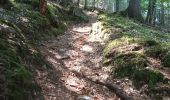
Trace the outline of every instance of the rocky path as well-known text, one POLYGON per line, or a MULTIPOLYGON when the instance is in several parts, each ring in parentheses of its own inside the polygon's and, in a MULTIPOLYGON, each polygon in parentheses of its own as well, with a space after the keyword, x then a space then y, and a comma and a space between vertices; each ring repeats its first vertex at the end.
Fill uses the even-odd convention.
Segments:
POLYGON ((95 13, 87 13, 92 17, 90 22, 89 23, 73 25, 65 34, 53 39, 46 42, 40 47, 41 53, 45 56, 47 61, 52 65, 52 69, 41 70, 37 70, 38 76, 37 74, 36 80, 38 84, 42 87, 41 98, 47 100, 101 100, 119 100, 119 99, 112 90, 111 92, 108 87, 103 85, 101 85, 109 80, 110 72, 103 67, 102 66, 102 53, 103 45, 101 41, 98 41, 94 38, 90 36, 91 28, 93 23, 95 23, 97 14, 95 13), (80 99, 82 98, 87 98, 85 99, 80 99))

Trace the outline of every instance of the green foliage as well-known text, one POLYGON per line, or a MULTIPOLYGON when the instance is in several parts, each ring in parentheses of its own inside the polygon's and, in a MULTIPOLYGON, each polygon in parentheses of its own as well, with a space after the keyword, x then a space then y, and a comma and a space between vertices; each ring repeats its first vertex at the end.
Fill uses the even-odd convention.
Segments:
POLYGON ((133 74, 133 82, 136 87, 140 87, 145 84, 148 84, 149 89, 151 89, 155 87, 158 82, 162 82, 163 81, 163 77, 165 77, 160 73, 156 71, 154 71, 147 69, 144 69, 140 70, 136 70, 133 74))
POLYGON ((0 47, 0 63, 4 65, 2 66, 6 68, 4 69, 6 69, 4 73, 1 73, 5 75, 6 82, 5 80, 6 87, 4 87, 5 89, 5 94, 7 97, 16 98, 18 100, 22 100, 23 95, 23 91, 20 90, 25 90, 24 85, 26 85, 28 80, 29 82, 31 78, 31 74, 21 62, 20 58, 19 58, 16 50, 11 47, 9 43, 6 41, 2 42, 2 40, 0 40, 0 45, 3 47, 0 47))
POLYGON ((83 10, 75 6, 74 6, 70 8, 70 12, 68 12, 72 15, 71 18, 73 20, 79 22, 88 22, 89 21, 89 17, 83 12, 83 10))
POLYGON ((165 67, 169 67, 170 69, 170 52, 166 53, 162 60, 162 65, 165 67))
POLYGON ((145 53, 146 55, 157 58, 162 58, 168 51, 168 49, 161 46, 162 45, 157 45, 155 46, 154 46, 146 48, 145 53))
POLYGON ((25 96, 24 96, 27 92, 28 91, 32 90, 34 88, 31 88, 32 84, 33 84, 31 78, 32 78, 32 74, 31 73, 27 68, 25 64, 23 63, 25 58, 26 58, 26 55, 30 55, 28 44, 27 44, 23 34, 19 28, 15 25, 6 21, 2 20, 0 21, 0 25, 5 25, 7 26, 7 30, 13 30, 11 32, 9 35, 8 31, 6 33, 0 32, 0 63, 2 68, 5 69, 1 74, 5 78, 4 85, 4 91, 3 95, 8 98, 6 99, 13 100, 21 100, 25 99, 25 96), (15 34, 13 38, 11 35, 11 34, 15 34))
POLYGON ((137 42, 141 45, 147 47, 159 45, 159 43, 157 41, 149 39, 141 41, 139 41, 137 42))
POLYGON ((18 3, 22 3, 29 4, 36 8, 40 7, 39 6, 39 0, 13 0, 18 3))
POLYGON ((170 45, 169 43, 170 37, 169 33, 166 33, 162 31, 156 30, 154 28, 146 26, 137 22, 112 14, 107 14, 103 13, 98 16, 98 21, 102 23, 103 29, 104 30, 106 29, 111 31, 108 33, 112 35, 110 36, 114 36, 107 44, 103 52, 105 57, 104 61, 109 65, 111 65, 114 70, 113 72, 114 76, 119 78, 123 78, 127 77, 132 80, 135 87, 140 88, 144 85, 146 84, 148 85, 148 89, 150 90, 156 87, 158 82, 165 82, 164 77, 161 73, 156 71, 152 70, 148 64, 148 56, 155 58, 159 58, 162 62, 163 66, 169 67, 170 56, 167 52, 169 51, 170 45), (134 51, 135 47, 140 48, 134 51), (114 32, 117 28, 118 32, 114 32), (107 56, 110 55, 112 56, 107 56))

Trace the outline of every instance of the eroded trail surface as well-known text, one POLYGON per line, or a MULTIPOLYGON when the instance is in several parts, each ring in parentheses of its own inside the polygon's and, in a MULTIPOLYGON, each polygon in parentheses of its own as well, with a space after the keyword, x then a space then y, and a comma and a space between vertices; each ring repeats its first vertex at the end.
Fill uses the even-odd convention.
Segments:
POLYGON ((50 63, 53 67, 54 68, 48 68, 45 70, 37 71, 38 75, 36 79, 38 83, 42 88, 42 92, 41 94, 42 99, 49 100, 74 100, 80 98, 84 96, 88 100, 115 100, 119 99, 114 92, 111 91, 106 87, 102 85, 95 83, 98 81, 105 83, 108 79, 109 81, 110 72, 102 67, 102 52, 103 46, 102 41, 98 41, 97 39, 90 36, 91 29, 92 25, 96 20, 96 18, 97 14, 95 13, 87 13, 92 17, 89 23, 73 25, 65 34, 53 39, 46 42, 41 46, 41 51, 42 53, 50 63))

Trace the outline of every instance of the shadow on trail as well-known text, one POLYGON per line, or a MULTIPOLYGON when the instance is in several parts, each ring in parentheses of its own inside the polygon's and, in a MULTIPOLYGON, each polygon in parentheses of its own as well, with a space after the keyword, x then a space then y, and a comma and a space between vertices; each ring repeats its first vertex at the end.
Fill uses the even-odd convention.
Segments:
MULTIPOLYGON (((60 36, 55 39, 50 40, 44 43, 43 44, 40 48, 41 52, 47 61, 51 64, 51 68, 46 68, 42 70, 37 70, 37 74, 38 74, 36 78, 37 83, 39 84, 42 90, 40 94, 43 95, 44 99, 47 100, 75 100, 78 96, 83 95, 89 96, 93 100, 115 100, 119 99, 114 92, 109 90, 110 87, 105 85, 104 83, 109 80, 110 76, 110 72, 106 71, 103 69, 102 60, 102 55, 103 45, 101 42, 95 41, 91 41, 89 33, 91 32, 91 30, 92 24, 96 22, 96 18, 97 14, 96 13, 92 13, 88 12, 89 16, 92 16, 91 21, 88 23, 78 24, 74 25, 71 27, 69 29, 65 34, 60 36)), ((37 96, 37 98, 41 98, 39 97, 37 96)))

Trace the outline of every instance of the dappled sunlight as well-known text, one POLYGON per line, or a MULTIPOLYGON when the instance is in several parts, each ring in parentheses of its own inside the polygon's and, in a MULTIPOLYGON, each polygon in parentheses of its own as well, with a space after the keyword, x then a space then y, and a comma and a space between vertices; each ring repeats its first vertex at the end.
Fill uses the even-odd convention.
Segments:
POLYGON ((93 52, 93 48, 92 47, 88 45, 84 45, 81 49, 83 51, 92 53, 93 52))
MULTIPOLYGON (((93 42, 89 40, 91 30, 92 30, 91 26, 94 21, 95 23, 95 19, 93 19, 93 20, 89 25, 85 24, 75 25, 68 30, 65 35, 62 35, 53 40, 49 41, 49 43, 47 42, 45 47, 43 47, 44 53, 48 62, 53 65, 55 70, 60 73, 59 77, 57 72, 56 74, 59 79, 58 79, 61 83, 64 88, 69 91, 75 93, 76 97, 78 97, 82 95, 85 95, 89 97, 93 100, 101 100, 105 99, 110 100, 116 99, 117 97, 114 93, 110 91, 105 87, 92 81, 97 81, 105 83, 110 77, 110 75, 111 71, 104 71, 102 67, 102 59, 103 61, 102 55, 102 51, 103 45, 100 43, 102 42, 94 41, 93 42)), ((54 87, 50 85, 46 88, 54 87)), ((67 92, 68 91, 62 90, 63 92, 67 92)), ((92 14, 94 13, 90 13, 88 14, 92 14)))
POLYGON ((23 16, 20 17, 21 21, 25 22, 29 22, 29 19, 26 17, 21 17, 23 16))
POLYGON ((85 88, 87 83, 86 84, 85 80, 81 79, 73 73, 69 72, 65 72, 62 78, 61 79, 63 82, 66 88, 67 88, 72 91, 77 92, 75 93, 81 94, 83 89, 85 88))
POLYGON ((80 27, 76 27, 74 26, 72 30, 74 32, 84 33, 82 34, 86 33, 87 35, 89 32, 90 29, 91 31, 91 27, 90 26, 80 27))

